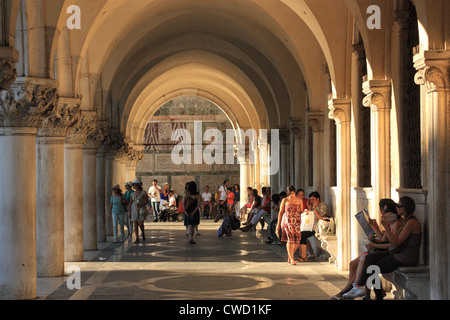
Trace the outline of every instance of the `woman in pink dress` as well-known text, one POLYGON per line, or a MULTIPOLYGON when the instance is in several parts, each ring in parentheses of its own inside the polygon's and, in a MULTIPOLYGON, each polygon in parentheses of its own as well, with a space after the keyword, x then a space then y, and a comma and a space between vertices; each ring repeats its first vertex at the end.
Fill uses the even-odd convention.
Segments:
POLYGON ((294 254, 299 247, 301 236, 301 214, 303 210, 303 205, 302 200, 297 197, 295 187, 292 186, 287 189, 288 193, 288 197, 283 200, 280 206, 280 208, 277 229, 277 237, 281 238, 282 241, 286 243, 287 252, 289 257, 288 262, 293 265, 298 264, 294 258, 294 254))

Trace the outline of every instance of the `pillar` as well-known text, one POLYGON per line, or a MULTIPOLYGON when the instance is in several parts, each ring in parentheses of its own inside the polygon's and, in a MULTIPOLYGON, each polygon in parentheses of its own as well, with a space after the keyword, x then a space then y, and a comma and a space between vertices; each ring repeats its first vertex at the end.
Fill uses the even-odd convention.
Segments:
POLYGON ((338 269, 347 272, 351 258, 351 210, 350 206, 351 172, 350 134, 351 108, 351 102, 349 99, 329 100, 329 118, 335 120, 337 128, 337 134, 336 138, 337 142, 337 188, 338 192, 337 199, 336 230, 338 242, 338 269))
POLYGON ((313 135, 313 175, 313 186, 316 191, 323 197, 325 196, 324 179, 324 152, 325 148, 324 143, 324 116, 322 113, 314 112, 310 112, 308 115, 308 126, 311 127, 313 135))
MULTIPOLYGON (((37 130, 46 115, 51 116, 57 102, 57 83, 49 79, 31 78, 17 78, 16 82, 8 88, 2 88, 0 99, 1 108, 0 113, 0 173, 5 187, 0 196, 0 271, 0 299, 32 299, 36 297, 37 291, 36 230, 36 140, 37 130)), ((2 74, 2 84, 5 78, 2 74)))
POLYGON ((381 215, 378 208, 379 201, 384 198, 391 198, 391 177, 390 126, 391 96, 391 85, 389 80, 368 80, 363 85, 363 91, 366 96, 363 103, 365 107, 371 107, 371 165, 372 171, 371 175, 374 201, 374 206, 371 213, 374 218, 381 222, 381 215))
POLYGON ((83 189, 84 167, 83 162, 84 144, 86 143, 88 135, 95 129, 96 120, 96 116, 95 112, 82 111, 80 120, 75 127, 69 129, 65 142, 65 154, 64 165, 65 171, 64 175, 65 181, 65 202, 64 209, 65 225, 64 229, 65 237, 65 261, 72 262, 84 261, 84 225, 83 221, 84 193, 83 189))
POLYGON ((292 180, 297 189, 300 188, 304 188, 302 181, 302 177, 304 169, 302 158, 302 154, 306 151, 303 146, 304 134, 304 123, 301 121, 291 121, 291 131, 293 138, 293 146, 294 150, 293 161, 293 178, 292 180))
POLYGON ((106 212, 105 210, 106 228, 106 235, 109 236, 113 236, 113 229, 112 220, 109 221, 106 219, 109 207, 109 203, 111 195, 112 195, 113 177, 113 156, 112 154, 108 152, 106 156, 105 181, 105 204, 106 212))
POLYGON ((96 162, 96 175, 97 197, 97 242, 107 242, 106 231, 106 183, 106 152, 104 148, 97 149, 96 162))
POLYGON ((415 78, 417 84, 423 86, 425 95, 425 105, 422 109, 425 123, 424 143, 425 147, 423 160, 427 165, 427 171, 423 182, 428 190, 428 218, 430 281, 430 299, 435 300, 449 300, 449 290, 448 286, 449 280, 449 238, 448 234, 449 222, 448 216, 450 192, 449 193, 450 181, 448 167, 449 160, 450 114, 450 86, 449 82, 450 76, 450 51, 446 51, 427 51, 418 53, 414 58, 414 66, 418 71, 415 78))
POLYGON ((87 148, 85 147, 83 151, 83 228, 84 250, 88 251, 97 250, 97 176, 96 172, 97 160, 97 148, 87 148))
POLYGON ((65 139, 69 127, 75 124, 79 119, 77 116, 77 106, 66 102, 64 98, 60 98, 58 103, 56 112, 57 116, 45 118, 42 125, 38 131, 38 136, 36 141, 37 169, 37 205, 36 209, 37 225, 36 235, 37 249, 37 273, 38 277, 58 277, 63 276, 64 272, 64 147, 65 139))
POLYGON ((279 189, 283 191, 286 191, 287 187, 289 187, 289 140, 290 142, 289 135, 289 130, 280 130, 281 155, 280 156, 280 176, 279 189))

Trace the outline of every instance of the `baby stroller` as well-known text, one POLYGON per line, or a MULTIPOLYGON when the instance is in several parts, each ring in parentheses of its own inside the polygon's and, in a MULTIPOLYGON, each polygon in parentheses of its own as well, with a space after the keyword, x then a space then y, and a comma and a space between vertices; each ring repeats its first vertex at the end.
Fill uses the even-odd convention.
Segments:
POLYGON ((178 209, 175 207, 173 207, 168 210, 166 214, 168 217, 168 221, 171 222, 177 221, 180 222, 184 221, 184 215, 178 212, 178 209))

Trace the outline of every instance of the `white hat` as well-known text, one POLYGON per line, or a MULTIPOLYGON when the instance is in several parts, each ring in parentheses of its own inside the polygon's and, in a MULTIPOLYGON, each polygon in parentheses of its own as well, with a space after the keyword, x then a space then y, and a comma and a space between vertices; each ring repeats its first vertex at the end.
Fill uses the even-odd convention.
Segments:
POLYGON ((139 185, 142 183, 138 180, 134 180, 133 183, 134 184, 138 184, 139 185))

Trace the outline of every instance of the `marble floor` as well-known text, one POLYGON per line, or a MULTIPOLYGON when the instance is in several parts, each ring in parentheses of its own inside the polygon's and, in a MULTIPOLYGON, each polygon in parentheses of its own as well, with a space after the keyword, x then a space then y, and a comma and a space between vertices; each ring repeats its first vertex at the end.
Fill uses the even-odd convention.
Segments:
POLYGON ((146 243, 134 244, 130 239, 121 244, 107 243, 99 243, 98 250, 85 252, 85 262, 66 262, 66 270, 72 266, 79 268, 81 276, 81 288, 70 290, 68 286, 69 275, 58 278, 38 278, 38 300, 215 300, 326 300, 338 292, 346 283, 347 272, 341 272, 332 264, 317 258, 294 266, 287 263, 287 255, 284 245, 269 245, 265 243, 267 239, 267 229, 248 232, 235 231, 231 237, 217 238, 217 231, 220 224, 209 220, 202 220, 199 229, 200 235, 196 237, 197 244, 189 245, 184 224, 176 222, 155 223, 151 222, 146 223, 146 243))

